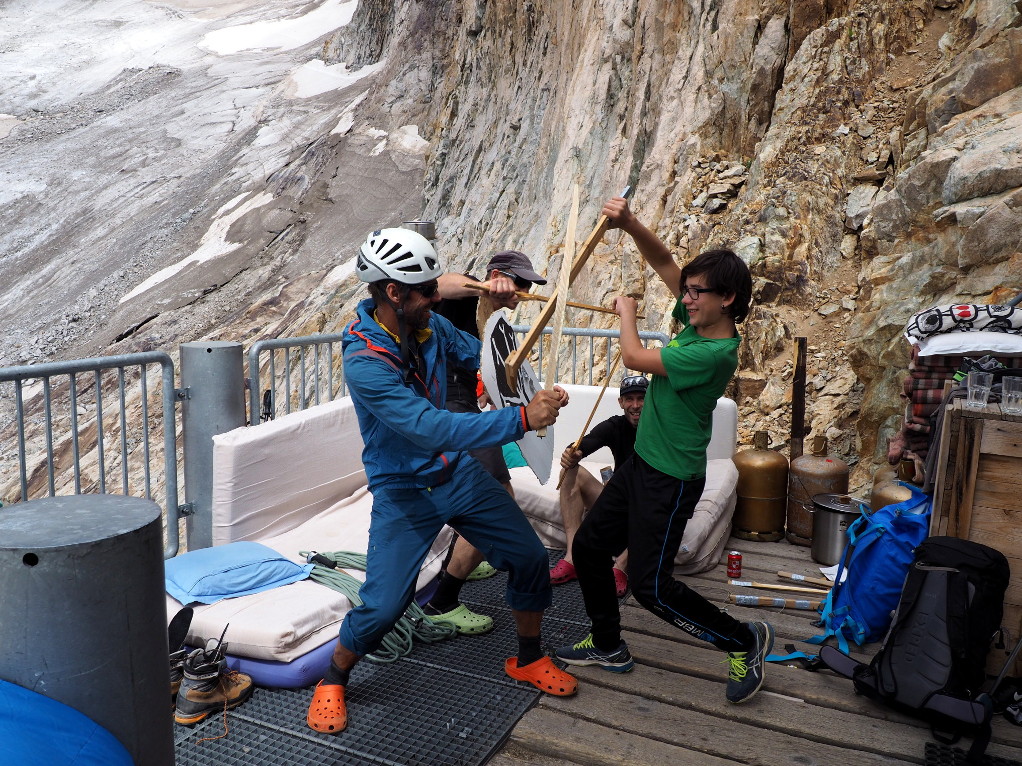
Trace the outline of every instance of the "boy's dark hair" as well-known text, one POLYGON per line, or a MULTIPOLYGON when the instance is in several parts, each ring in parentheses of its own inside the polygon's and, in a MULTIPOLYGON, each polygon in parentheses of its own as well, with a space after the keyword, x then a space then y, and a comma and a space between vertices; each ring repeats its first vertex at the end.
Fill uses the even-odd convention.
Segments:
POLYGON ((752 278, 747 264, 730 249, 717 249, 703 252, 682 268, 679 288, 682 289, 689 277, 704 276, 708 288, 724 297, 734 295, 734 300, 727 310, 736 324, 742 322, 748 314, 752 293, 752 278))

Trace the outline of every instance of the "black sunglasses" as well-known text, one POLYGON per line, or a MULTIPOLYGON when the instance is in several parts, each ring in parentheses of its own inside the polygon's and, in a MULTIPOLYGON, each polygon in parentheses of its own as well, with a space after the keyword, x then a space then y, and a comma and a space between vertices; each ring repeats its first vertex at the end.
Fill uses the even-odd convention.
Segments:
POLYGON ((433 281, 425 283, 409 285, 409 289, 418 292, 423 298, 430 299, 439 291, 439 285, 437 280, 433 280, 433 281))

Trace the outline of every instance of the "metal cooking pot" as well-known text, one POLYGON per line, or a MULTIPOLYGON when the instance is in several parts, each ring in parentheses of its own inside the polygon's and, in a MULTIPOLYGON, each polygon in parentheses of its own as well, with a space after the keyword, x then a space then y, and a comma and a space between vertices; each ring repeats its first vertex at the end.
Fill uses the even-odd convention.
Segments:
POLYGON ((815 561, 826 566, 830 566, 838 563, 847 543, 846 529, 860 516, 859 503, 846 494, 822 493, 812 497, 814 506, 812 523, 813 535, 811 545, 811 557, 815 561))

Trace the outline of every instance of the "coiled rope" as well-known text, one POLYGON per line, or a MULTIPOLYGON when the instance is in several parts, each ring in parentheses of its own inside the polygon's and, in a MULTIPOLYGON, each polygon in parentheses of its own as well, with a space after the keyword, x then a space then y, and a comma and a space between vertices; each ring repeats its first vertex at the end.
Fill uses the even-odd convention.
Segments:
MULTIPOLYGON (((414 639, 428 644, 452 638, 457 635, 456 627, 452 623, 435 621, 413 600, 395 626, 384 638, 379 649, 365 658, 382 663, 389 663, 411 654, 414 639)), ((314 565, 309 579, 342 593, 355 607, 363 603, 359 595, 362 582, 341 569, 366 570, 367 562, 366 555, 348 551, 330 552, 300 551, 300 555, 314 565)))

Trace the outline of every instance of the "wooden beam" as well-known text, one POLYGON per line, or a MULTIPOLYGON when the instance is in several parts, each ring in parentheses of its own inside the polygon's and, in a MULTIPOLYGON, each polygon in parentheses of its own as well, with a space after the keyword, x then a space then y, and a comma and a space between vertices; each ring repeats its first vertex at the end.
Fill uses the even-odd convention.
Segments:
MULTIPOLYGON (((517 391, 517 372, 529 355, 555 311, 554 299, 556 295, 556 289, 517 349, 505 359, 508 384, 517 391)), ((577 253, 571 267, 569 282, 575 279, 609 228, 610 220, 605 216, 601 216, 596 225, 577 253)), ((626 187, 621 196, 627 198, 631 191, 631 187, 626 187)))

